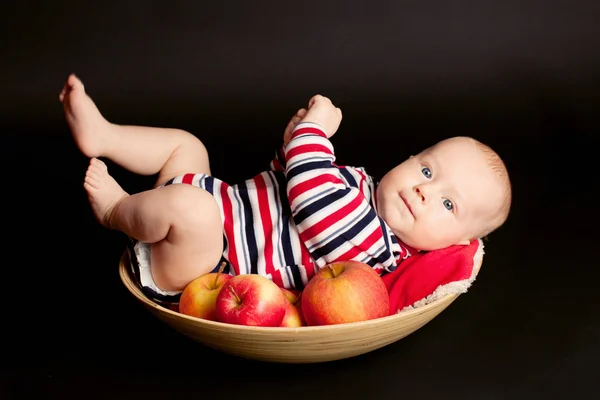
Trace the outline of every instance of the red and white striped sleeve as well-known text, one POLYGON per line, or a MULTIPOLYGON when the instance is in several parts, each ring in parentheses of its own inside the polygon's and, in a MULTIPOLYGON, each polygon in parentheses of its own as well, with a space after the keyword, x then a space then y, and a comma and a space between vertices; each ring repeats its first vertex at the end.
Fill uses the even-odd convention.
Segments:
POLYGON ((333 146, 319 125, 312 123, 301 123, 295 127, 291 140, 284 150, 287 182, 287 193, 293 217, 301 238, 319 268, 329 263, 339 260, 357 260, 368 264, 380 272, 394 270, 398 261, 406 255, 388 226, 379 217, 364 193, 364 180, 360 179, 361 174, 351 173, 347 167, 336 166, 333 146))

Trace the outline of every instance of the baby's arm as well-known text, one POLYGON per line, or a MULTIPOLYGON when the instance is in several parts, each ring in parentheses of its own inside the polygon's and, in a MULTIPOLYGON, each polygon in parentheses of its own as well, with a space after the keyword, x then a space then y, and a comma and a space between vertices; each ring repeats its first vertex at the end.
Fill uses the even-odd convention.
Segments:
MULTIPOLYGON (((360 177, 344 167, 338 168, 335 164, 335 158, 332 145, 325 130, 318 124, 306 121, 311 116, 307 113, 307 117, 294 130, 289 143, 285 148, 286 171, 288 183, 287 192, 293 217, 301 237, 319 268, 337 260, 357 260, 369 264, 381 273, 384 269, 391 270, 395 268, 399 246, 391 241, 387 233, 385 224, 377 215, 360 189, 360 177)), ((330 125, 330 132, 335 132, 337 125, 332 130, 330 125)))

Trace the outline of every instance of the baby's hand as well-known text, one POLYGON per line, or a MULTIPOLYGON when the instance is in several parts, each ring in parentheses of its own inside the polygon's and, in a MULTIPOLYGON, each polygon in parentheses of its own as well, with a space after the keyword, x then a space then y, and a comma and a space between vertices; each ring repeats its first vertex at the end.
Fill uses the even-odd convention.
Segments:
POLYGON ((308 106, 308 110, 300 122, 311 122, 320 125, 324 130, 328 138, 331 138, 336 132, 341 122, 342 116, 341 110, 333 105, 329 98, 319 95, 315 95, 310 100, 308 106))
POLYGON ((306 109, 302 108, 297 111, 297 112, 292 118, 289 122, 284 132, 284 135, 283 140, 285 145, 287 145, 291 139, 292 133, 297 124, 300 122, 305 115, 307 111, 306 109))

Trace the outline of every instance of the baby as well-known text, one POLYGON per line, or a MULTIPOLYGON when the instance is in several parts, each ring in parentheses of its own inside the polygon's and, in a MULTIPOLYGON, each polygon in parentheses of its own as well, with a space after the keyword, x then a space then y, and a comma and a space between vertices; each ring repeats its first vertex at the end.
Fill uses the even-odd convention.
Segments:
POLYGON ((505 222, 511 205, 511 187, 507 171, 500 157, 489 147, 472 138, 454 137, 442 141, 399 164, 377 182, 362 168, 336 165, 331 140, 342 120, 341 111, 326 97, 316 95, 293 116, 284 132, 283 143, 267 170, 239 184, 231 185, 211 176, 207 150, 198 138, 182 130, 112 124, 103 117, 77 77, 70 75, 60 95, 68 124, 79 150, 91 159, 83 182, 91 207, 99 222, 108 228, 120 231, 134 239, 142 286, 157 296, 175 296, 193 279, 214 270, 225 260, 232 274, 256 273, 267 277, 282 287, 301 289, 320 267, 337 260, 357 260, 368 264, 381 274, 393 271, 402 260, 418 251, 430 251, 454 245, 465 245, 492 232, 505 222), (111 177, 100 157, 104 157, 137 174, 158 176, 154 189, 130 195, 111 177))

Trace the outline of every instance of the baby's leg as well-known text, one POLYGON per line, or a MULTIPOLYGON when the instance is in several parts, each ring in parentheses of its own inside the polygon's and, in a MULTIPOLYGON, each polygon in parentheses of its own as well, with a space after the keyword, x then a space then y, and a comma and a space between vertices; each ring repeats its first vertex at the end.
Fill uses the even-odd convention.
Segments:
POLYGON ((210 174, 208 154, 205 147, 199 139, 187 132, 177 129, 119 125, 108 122, 101 114, 93 101, 86 93, 82 83, 76 76, 70 75, 59 97, 64 106, 66 118, 76 143, 82 153, 89 157, 106 157, 121 166, 135 173, 146 175, 158 174, 157 186, 178 175, 185 173, 203 173, 210 174))
POLYGON ((170 185, 132 195, 127 194, 108 173, 106 165, 96 158, 92 158, 84 182, 94 214, 101 224, 109 228, 118 230, 143 242, 152 243, 151 264, 153 278, 158 287, 166 291, 181 290, 192 280, 211 271, 217 264, 221 257, 223 249, 223 237, 220 213, 216 202, 210 194, 202 189, 189 185, 170 185))

